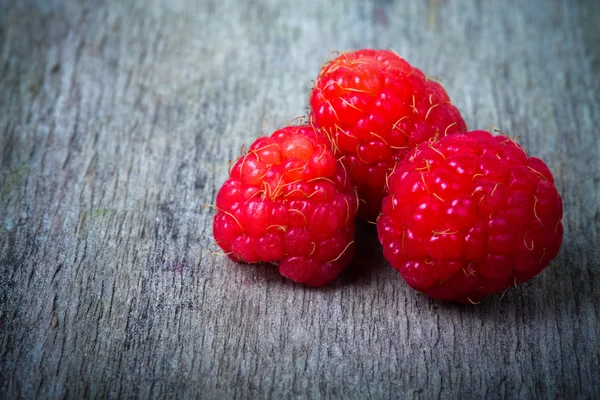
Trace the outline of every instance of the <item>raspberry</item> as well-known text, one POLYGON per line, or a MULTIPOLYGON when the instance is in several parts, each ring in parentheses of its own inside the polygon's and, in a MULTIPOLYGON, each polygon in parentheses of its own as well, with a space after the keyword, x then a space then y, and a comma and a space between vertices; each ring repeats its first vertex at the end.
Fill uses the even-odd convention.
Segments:
POLYGON ((274 132, 270 137, 261 137, 253 143, 246 154, 238 159, 231 171, 230 178, 224 183, 217 196, 213 230, 215 240, 231 259, 248 263, 267 262, 277 264, 280 274, 294 281, 312 286, 320 286, 333 280, 346 268, 353 258, 354 219, 358 205, 358 199, 345 170, 329 148, 329 144, 326 138, 309 126, 290 126, 274 132))
POLYGON ((562 200, 555 186, 551 172, 542 160, 528 156, 513 140, 503 136, 493 136, 485 131, 474 131, 465 135, 459 134, 445 137, 436 142, 422 143, 398 166, 389 178, 389 195, 384 199, 382 213, 377 224, 379 238, 383 246, 386 259, 398 270, 410 286, 436 299, 475 303, 491 293, 505 290, 514 284, 529 280, 539 273, 557 256, 563 236, 562 215, 562 200))
POLYGON ((391 51, 365 49, 359 51, 343 53, 323 67, 310 95, 311 117, 316 126, 329 136, 336 155, 344 155, 343 162, 358 190, 361 203, 359 213, 359 218, 374 220, 380 212, 382 200, 384 196, 386 175, 416 145, 437 136, 466 132, 466 125, 458 110, 450 103, 450 99, 441 85, 428 79, 422 72, 391 51))

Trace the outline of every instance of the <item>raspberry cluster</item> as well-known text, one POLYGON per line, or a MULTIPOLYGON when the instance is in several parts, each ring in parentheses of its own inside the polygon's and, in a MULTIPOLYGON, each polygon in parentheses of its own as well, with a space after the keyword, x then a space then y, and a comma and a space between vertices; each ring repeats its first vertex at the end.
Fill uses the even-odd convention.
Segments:
POLYGON ((333 280, 353 261, 355 218, 375 221, 385 257, 411 287, 439 300, 475 303, 489 295, 530 279, 542 271, 558 254, 562 240, 562 202, 549 169, 542 160, 528 156, 514 140, 484 131, 468 132, 464 120, 441 85, 391 51, 365 49, 342 54, 322 67, 310 95, 310 124, 277 129, 270 137, 261 137, 234 163, 229 177, 217 195, 213 231, 216 242, 232 260, 246 263, 269 262, 277 265, 281 274, 291 280, 311 286, 320 286, 333 280))

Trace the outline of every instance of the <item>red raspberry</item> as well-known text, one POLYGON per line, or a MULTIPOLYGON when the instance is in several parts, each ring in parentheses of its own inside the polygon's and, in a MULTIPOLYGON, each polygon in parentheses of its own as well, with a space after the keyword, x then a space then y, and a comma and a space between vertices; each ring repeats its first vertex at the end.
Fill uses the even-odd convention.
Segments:
POLYGON ((491 293, 505 290, 514 284, 529 280, 540 272, 557 256, 563 236, 562 215, 562 200, 554 184, 553 176, 544 162, 538 158, 530 157, 512 140, 503 136, 493 136, 485 131, 474 131, 466 135, 459 134, 445 137, 437 142, 422 143, 397 167, 389 179, 389 194, 384 200, 382 214, 378 221, 378 232, 387 260, 399 271, 410 286, 436 299, 475 303, 491 293))
POLYGON ((386 175, 398 161, 417 145, 438 135, 442 136, 466 131, 466 126, 459 112, 450 102, 448 95, 440 84, 430 80, 419 70, 391 51, 365 49, 359 51, 343 53, 323 67, 311 92, 310 101, 313 122, 330 137, 335 155, 344 155, 343 162, 349 172, 353 182, 357 186, 361 202, 359 218, 375 220, 381 209, 381 202, 384 196, 386 175))
POLYGON ((261 137, 254 142, 246 154, 238 159, 231 171, 230 178, 224 183, 217 196, 216 203, 217 212, 213 222, 213 232, 216 242, 233 260, 250 263, 267 262, 278 264, 280 274, 292 280, 312 286, 320 286, 333 280, 346 268, 353 258, 354 221, 358 199, 344 168, 331 151, 327 139, 309 126, 290 126, 274 132, 270 137, 261 137))

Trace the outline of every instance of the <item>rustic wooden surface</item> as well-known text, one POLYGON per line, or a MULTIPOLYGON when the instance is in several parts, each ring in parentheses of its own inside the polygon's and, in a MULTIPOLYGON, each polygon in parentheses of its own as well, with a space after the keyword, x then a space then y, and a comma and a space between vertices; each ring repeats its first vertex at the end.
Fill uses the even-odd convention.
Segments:
POLYGON ((352 1, 286 2, 266 0, 251 5, 233 0, 114 0, 110 1, 0 0, 0 398, 165 398, 457 398, 600 398, 600 245, 600 139, 600 55, 599 6, 597 1, 507 0, 352 1), (359 227, 357 261, 333 286, 311 290, 282 279, 271 266, 239 266, 211 252, 211 212, 201 206, 212 201, 241 145, 260 135, 264 118, 269 132, 305 112, 308 91, 321 63, 331 57, 330 51, 362 47, 392 48, 428 73, 440 77, 471 128, 494 126, 520 139, 530 152, 545 159, 555 174, 565 205, 565 240, 560 254, 549 269, 530 282, 474 307, 439 304, 409 289, 382 257, 371 226, 359 227))

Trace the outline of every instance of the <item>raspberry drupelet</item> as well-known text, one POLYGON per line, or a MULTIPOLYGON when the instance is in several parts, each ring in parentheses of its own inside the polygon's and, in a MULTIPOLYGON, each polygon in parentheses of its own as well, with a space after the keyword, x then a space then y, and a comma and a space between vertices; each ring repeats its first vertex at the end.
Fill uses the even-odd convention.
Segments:
POLYGON ((474 131, 465 135, 461 134, 444 137, 436 142, 422 143, 397 166, 388 180, 389 194, 384 200, 382 213, 377 224, 379 238, 383 246, 386 259, 398 270, 410 286, 436 299, 466 303, 475 303, 495 292, 504 291, 511 286, 529 280, 542 271, 558 254, 563 234, 562 217, 563 211, 561 198, 554 184, 553 176, 544 162, 538 158, 528 157, 516 142, 504 136, 492 136, 488 131, 474 131))
POLYGON ((446 92, 440 84, 429 79, 419 70, 391 51, 365 49, 357 51, 343 53, 323 67, 311 91, 310 100, 312 122, 329 137, 336 156, 345 156, 342 160, 358 190, 360 201, 359 215, 360 219, 375 220, 381 209, 381 202, 384 196, 386 174, 415 146, 434 137, 466 132, 466 125, 457 108, 452 105, 446 92))
POLYGON ((261 137, 252 144, 246 154, 239 158, 232 168, 230 176, 218 193, 216 201, 217 212, 213 222, 213 232, 216 242, 231 259, 248 263, 267 262, 276 263, 282 275, 296 282, 312 286, 323 285, 335 279, 349 264, 353 257, 354 220, 358 206, 358 197, 343 166, 334 156, 325 137, 310 126, 289 126, 274 132, 270 137, 261 137))

